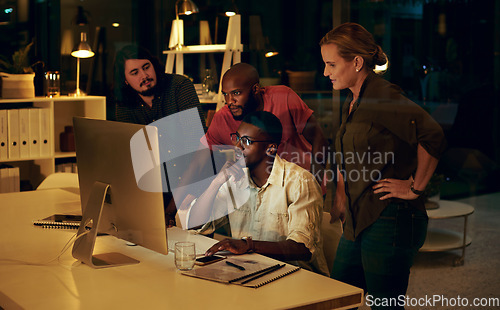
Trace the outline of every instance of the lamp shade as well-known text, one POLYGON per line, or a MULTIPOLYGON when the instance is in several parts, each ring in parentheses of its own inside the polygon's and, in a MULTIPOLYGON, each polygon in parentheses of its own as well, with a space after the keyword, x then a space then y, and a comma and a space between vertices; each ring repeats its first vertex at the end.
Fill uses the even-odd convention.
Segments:
POLYGON ((197 6, 192 0, 179 0, 178 3, 178 14, 181 15, 188 15, 199 12, 199 10, 197 6))
POLYGON ((264 54, 266 58, 269 58, 277 55, 280 53, 270 44, 269 39, 267 36, 265 39, 265 46, 264 50, 265 54, 264 54))
POLYGON ((81 32, 81 39, 77 46, 75 48, 71 53, 72 56, 78 58, 89 58, 94 56, 94 53, 91 48, 87 41, 87 37, 85 32, 81 32))
POLYGON ((75 23, 80 26, 84 26, 89 24, 86 14, 82 6, 78 6, 77 9, 77 14, 75 17, 75 23))
POLYGON ((275 56, 279 54, 279 52, 278 52, 273 49, 269 49, 269 50, 265 52, 265 57, 267 58, 275 56))
POLYGON ((234 15, 239 14, 239 11, 234 1, 234 0, 230 3, 232 4, 225 10, 224 14, 229 17, 234 15))

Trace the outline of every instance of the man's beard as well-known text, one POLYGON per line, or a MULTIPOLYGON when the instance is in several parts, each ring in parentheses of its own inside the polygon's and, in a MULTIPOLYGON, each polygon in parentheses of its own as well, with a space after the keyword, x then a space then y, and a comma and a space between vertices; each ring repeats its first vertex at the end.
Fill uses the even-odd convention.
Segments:
POLYGON ((153 96, 155 93, 157 86, 157 85, 154 86, 146 90, 140 92, 138 93, 142 95, 143 96, 153 96))
POLYGON ((257 102, 254 97, 255 96, 251 96, 247 102, 242 108, 242 112, 241 115, 235 116, 233 113, 232 115, 235 120, 240 121, 248 114, 251 112, 255 111, 257 107, 257 102))

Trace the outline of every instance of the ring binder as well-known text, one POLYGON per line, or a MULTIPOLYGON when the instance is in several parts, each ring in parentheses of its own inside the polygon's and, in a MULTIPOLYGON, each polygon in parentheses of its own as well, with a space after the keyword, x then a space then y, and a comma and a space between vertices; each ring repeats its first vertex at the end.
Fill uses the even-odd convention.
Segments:
POLYGON ((273 271, 277 269, 275 268, 279 268, 282 266, 279 264, 275 264, 277 265, 270 266, 270 267, 259 270, 256 271, 228 281, 231 283, 247 279, 248 278, 250 278, 250 280, 254 279, 253 276, 260 274, 264 275, 265 274, 268 272, 272 272, 273 271))
POLYGON ((80 215, 55 214, 43 219, 39 220, 32 221, 35 226, 39 226, 43 228, 69 229, 79 229, 82 216, 80 215))

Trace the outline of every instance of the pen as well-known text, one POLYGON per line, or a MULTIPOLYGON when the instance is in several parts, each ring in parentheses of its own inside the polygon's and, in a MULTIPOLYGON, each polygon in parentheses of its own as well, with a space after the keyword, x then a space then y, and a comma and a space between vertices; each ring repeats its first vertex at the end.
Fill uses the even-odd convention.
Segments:
POLYGON ((285 266, 287 264, 281 264, 283 265, 278 264, 270 268, 266 271, 259 273, 252 277, 242 282, 241 283, 241 284, 245 284, 256 279, 273 272, 285 266))
POLYGON ((245 268, 239 265, 233 263, 227 260, 226 259, 226 264, 233 267, 237 268, 241 270, 245 270, 245 268))

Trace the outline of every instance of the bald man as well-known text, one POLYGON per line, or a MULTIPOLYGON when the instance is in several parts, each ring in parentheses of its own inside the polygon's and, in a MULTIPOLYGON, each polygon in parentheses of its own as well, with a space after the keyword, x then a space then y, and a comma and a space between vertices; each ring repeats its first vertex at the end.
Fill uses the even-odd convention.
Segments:
POLYGON ((224 74, 222 82, 222 90, 226 103, 223 108, 216 112, 206 135, 207 140, 210 145, 232 145, 230 134, 236 132, 243 118, 249 113, 255 111, 265 111, 270 112, 277 116, 283 125, 283 137, 278 149, 278 155, 282 158, 296 164, 313 173, 325 192, 325 188, 322 179, 326 159, 327 141, 311 110, 291 88, 282 85, 262 87, 259 83, 259 75, 255 67, 245 63, 239 63, 234 65, 224 74))

